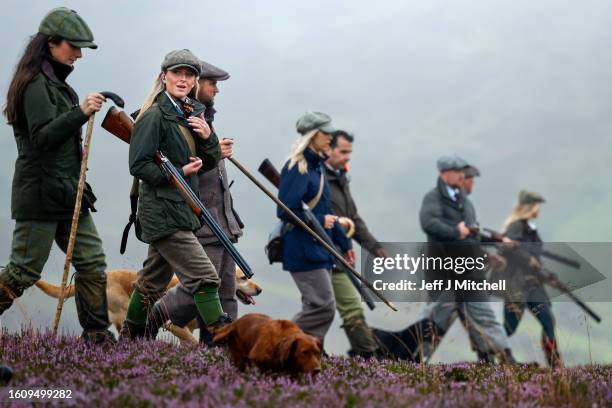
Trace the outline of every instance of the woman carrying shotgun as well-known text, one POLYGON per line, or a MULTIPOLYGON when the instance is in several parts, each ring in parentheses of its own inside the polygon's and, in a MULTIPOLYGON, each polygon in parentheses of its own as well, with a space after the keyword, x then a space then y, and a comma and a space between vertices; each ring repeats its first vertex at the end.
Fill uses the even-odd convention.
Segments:
POLYGON ((541 343, 549 366, 554 367, 562 366, 562 362, 555 336, 555 321, 550 301, 542 283, 529 271, 542 268, 540 257, 543 244, 533 220, 538 217, 541 203, 545 202, 544 198, 538 193, 523 190, 519 193, 518 202, 505 222, 502 230, 505 236, 513 240, 524 243, 524 247, 531 255, 528 262, 512 255, 512 251, 508 251, 505 255, 508 260, 508 268, 504 272, 508 285, 504 308, 504 324, 506 331, 509 336, 515 332, 526 307, 542 325, 541 343))
MULTIPOLYGON (((328 149, 334 129, 331 124, 331 119, 328 115, 318 112, 308 112, 297 121, 297 131, 302 135, 293 147, 289 160, 284 166, 281 172, 278 197, 285 205, 303 219, 302 203, 306 203, 317 217, 319 221, 327 230, 332 239, 346 255, 350 262, 354 262, 354 251, 343 229, 338 223, 338 216, 334 215, 331 209, 331 196, 329 187, 322 168, 324 157, 323 152, 328 149)), ((330 274, 334 264, 334 258, 317 242, 301 228, 295 227, 287 232, 283 239, 283 268, 290 272, 302 296, 302 310, 294 317, 294 321, 307 333, 323 340, 332 323, 335 313, 335 303, 330 274)), ((276 215, 285 222, 292 222, 290 217, 279 207, 276 215)))
MULTIPOLYGON (((121 336, 133 339, 147 335, 146 324, 150 307, 163 293, 175 272, 183 287, 192 294, 200 315, 208 327, 212 328, 226 323, 230 319, 223 312, 218 294, 219 279, 216 270, 199 242, 194 232, 200 228, 200 221, 193 213, 177 189, 168 180, 154 159, 159 150, 178 168, 194 192, 198 192, 198 172, 214 169, 220 159, 220 150, 218 140, 203 118, 204 106, 196 100, 198 77, 201 71, 200 60, 188 50, 176 50, 167 54, 162 63, 160 72, 138 115, 132 134, 129 152, 130 173, 140 179, 138 215, 141 228, 140 239, 149 244, 148 255, 140 271, 129 305, 121 336)), ((154 336, 156 326, 149 335, 154 336)))
MULTIPOLYGON (((82 155, 81 128, 91 115, 100 110, 105 97, 98 93, 90 93, 80 105, 77 94, 66 82, 76 60, 82 57, 81 48, 97 48, 91 31, 83 19, 73 10, 61 7, 51 10, 41 22, 37 33, 30 40, 17 66, 9 88, 4 113, 14 132, 18 151, 12 190, 12 218, 16 220, 9 263, 0 274, 0 315, 10 307, 14 299, 22 295, 23 291, 39 280, 54 240, 65 253, 67 248, 75 203, 82 155)), ((114 341, 114 337, 107 329, 109 325, 106 294, 105 256, 99 236, 90 213, 94 210, 95 195, 87 184, 84 193, 72 261, 75 268, 76 304, 79 321, 84 330, 82 337, 90 342, 114 341)))

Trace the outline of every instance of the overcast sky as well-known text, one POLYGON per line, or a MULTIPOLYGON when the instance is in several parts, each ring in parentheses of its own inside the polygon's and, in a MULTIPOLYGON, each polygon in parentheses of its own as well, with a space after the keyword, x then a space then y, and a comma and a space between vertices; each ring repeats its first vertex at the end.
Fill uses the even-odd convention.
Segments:
MULTIPOLYGON (((4 1, 0 29, 3 46, 0 68, 0 104, 4 106, 8 82, 25 45, 47 10, 63 4, 76 9, 91 27, 99 50, 85 49, 68 81, 82 98, 87 92, 109 90, 124 96, 129 111, 136 109, 145 97, 165 55, 170 50, 187 47, 203 59, 229 71, 231 79, 219 85, 216 125, 219 135, 236 138, 235 157, 254 172, 265 157, 281 166, 296 136, 295 121, 307 109, 330 113, 335 125, 356 133, 355 151, 351 168, 353 192, 362 215, 380 241, 416 241, 424 239, 417 221, 421 198, 436 183, 435 159, 444 152, 457 151, 482 170, 473 197, 481 224, 498 228, 510 210, 521 187, 539 191, 547 198, 538 223, 543 238, 550 241, 612 241, 612 192, 609 179, 612 168, 611 116, 612 84, 612 3, 605 1, 448 1, 373 2, 280 1, 86 2, 4 1)), ((147 247, 131 237, 125 257, 118 253, 120 235, 129 213, 128 147, 96 125, 93 138, 88 177, 99 199, 95 219, 104 242, 109 268, 140 268, 147 247)), ((275 220, 273 204, 228 163, 236 206, 247 226, 239 247, 254 268, 264 291, 255 308, 241 308, 241 312, 258 311, 289 319, 299 308, 299 295, 288 274, 277 265, 268 266, 262 247, 275 220)), ((10 218, 10 190, 16 150, 11 127, 0 125, 0 260, 8 260, 13 222, 10 218)), ((584 316, 571 304, 555 304, 562 348, 570 364, 589 361, 584 316)), ((11 331, 29 317, 39 326, 48 326, 55 305, 33 287, 2 320, 11 331)), ((541 359, 538 324, 529 316, 511 342, 524 360, 541 359)), ((382 305, 366 317, 377 326, 400 329, 415 320, 420 306, 404 304, 400 313, 387 312, 382 305)), ((590 328, 594 360, 612 362, 611 321, 590 328)), ((448 361, 473 357, 461 328, 457 326, 436 357, 448 361)), ((44 279, 59 282, 64 258, 55 249, 43 273, 44 279)), ((327 346, 338 354, 348 348, 337 316, 327 346)), ((72 300, 62 323, 67 330, 78 329, 72 300)), ((599 303, 592 306, 604 315, 611 310, 610 304, 599 303)))

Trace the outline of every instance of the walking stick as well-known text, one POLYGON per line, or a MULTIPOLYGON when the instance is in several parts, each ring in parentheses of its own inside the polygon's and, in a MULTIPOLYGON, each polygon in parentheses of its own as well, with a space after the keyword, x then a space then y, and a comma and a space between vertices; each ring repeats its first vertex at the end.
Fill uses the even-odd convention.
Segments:
MULTIPOLYGON (((76 241, 76 235, 80 216, 82 199, 84 191, 89 151, 95 116, 95 113, 92 113, 88 120, 81 161, 80 171, 77 189, 77 195, 72 220, 62 279, 53 328, 53 333, 56 334, 58 328, 66 292, 67 280, 76 241)), ((111 100, 120 107, 124 107, 124 102, 122 98, 111 92, 100 92, 104 97, 111 100)))
POLYGON ((272 193, 258 180, 239 162, 231 157, 227 159, 231 162, 248 178, 263 192, 270 198, 290 216, 294 222, 302 228, 310 235, 314 238, 348 270, 356 278, 362 283, 390 308, 395 311, 399 310, 390 301, 386 299, 382 293, 374 288, 373 285, 360 275, 344 257, 334 248, 331 246, 296 215, 280 200, 272 193))

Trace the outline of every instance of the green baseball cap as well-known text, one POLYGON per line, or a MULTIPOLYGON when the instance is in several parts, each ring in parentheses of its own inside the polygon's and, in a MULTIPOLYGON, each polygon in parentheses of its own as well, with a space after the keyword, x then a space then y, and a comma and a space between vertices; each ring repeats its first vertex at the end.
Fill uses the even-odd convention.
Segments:
POLYGON ((52 10, 44 17, 39 26, 38 32, 50 36, 58 36, 63 38, 75 47, 95 49, 99 47, 93 42, 94 38, 93 34, 88 25, 76 11, 64 7, 60 7, 52 10))
POLYGON ((545 201, 544 197, 538 193, 525 190, 521 190, 519 193, 519 204, 522 205, 535 204, 540 203, 544 203, 545 201))

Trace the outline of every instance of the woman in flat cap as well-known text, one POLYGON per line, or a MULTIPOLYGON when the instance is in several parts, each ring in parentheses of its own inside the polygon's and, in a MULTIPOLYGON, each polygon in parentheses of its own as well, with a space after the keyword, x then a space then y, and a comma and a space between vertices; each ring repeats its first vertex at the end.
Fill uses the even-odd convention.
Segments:
POLYGON ((509 283, 509 287, 504 306, 504 325, 509 336, 515 332, 526 307, 540 323, 542 330, 541 343, 548 364, 552 367, 562 366, 562 361, 555 335, 555 320, 552 310, 550 301, 543 285, 534 275, 533 271, 541 268, 541 253, 543 244, 533 220, 538 217, 541 205, 545 200, 539 193, 522 190, 519 194, 518 201, 502 228, 504 234, 510 239, 524 243, 523 248, 529 252, 531 256, 527 261, 508 256, 508 269, 504 272, 509 283))
POLYGON ((129 305, 121 336, 131 338, 156 335, 157 324, 151 324, 151 331, 147 333, 147 317, 149 309, 164 292, 175 272, 182 286, 193 295, 200 316, 211 329, 226 323, 229 319, 222 309, 218 294, 219 279, 216 270, 199 242, 194 232, 200 228, 200 223, 176 188, 168 181, 154 160, 155 154, 159 150, 178 168, 194 192, 198 194, 198 172, 215 168, 220 158, 220 150, 218 140, 205 121, 203 115, 205 107, 196 100, 198 78, 201 69, 200 60, 187 49, 168 52, 162 63, 161 71, 155 80, 153 88, 141 108, 134 127, 129 152, 130 173, 140 180, 138 212, 140 227, 139 238, 149 244, 148 255, 139 274, 129 305))
MULTIPOLYGON (((97 48, 92 32, 84 20, 73 10, 62 7, 51 10, 41 22, 37 33, 30 40, 17 66, 9 87, 4 115, 13 129, 18 152, 13 180, 11 210, 16 221, 9 264, 0 272, 0 314, 9 308, 14 300, 39 279, 54 241, 66 252, 76 198, 82 151, 81 127, 88 121, 88 117, 99 110, 105 98, 100 93, 89 93, 81 104, 77 95, 65 80, 73 70, 75 61, 82 57, 81 48, 97 48)), ((79 321, 83 329, 83 339, 94 342, 114 341, 114 337, 107 329, 109 325, 106 294, 105 256, 99 236, 90 213, 96 199, 88 183, 84 193, 72 262, 75 268, 76 304, 79 321)))
MULTIPOLYGON (((297 130, 301 136, 293 147, 290 157, 281 172, 279 192, 278 198, 303 220, 302 203, 306 203, 327 231, 329 235, 351 262, 355 261, 351 244, 331 207, 331 193, 322 168, 324 153, 329 147, 331 135, 335 130, 331 124, 331 119, 328 115, 318 112, 308 112, 297 121, 297 130)), ((335 303, 331 279, 331 272, 335 259, 317 242, 298 226, 293 226, 283 237, 283 268, 290 272, 302 296, 302 310, 294 317, 294 321, 308 334, 323 340, 332 323, 335 313, 335 303)), ((279 207, 276 215, 283 221, 291 223, 291 218, 279 207)))

